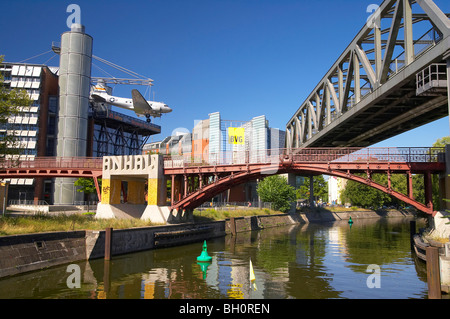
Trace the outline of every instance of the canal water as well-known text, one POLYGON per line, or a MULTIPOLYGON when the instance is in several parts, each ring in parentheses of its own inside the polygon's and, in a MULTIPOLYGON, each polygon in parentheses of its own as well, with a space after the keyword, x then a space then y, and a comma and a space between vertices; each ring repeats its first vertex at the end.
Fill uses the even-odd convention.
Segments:
MULTIPOLYGON (((102 259, 80 262, 71 268, 66 265, 7 278, 0 279, 0 299, 19 298, 55 299, 60 298, 83 299, 227 299, 330 299, 362 299, 392 299, 427 298, 426 268, 424 263, 417 259, 410 246, 410 218, 394 219, 376 219, 354 220, 353 226, 344 221, 327 224, 305 224, 272 228, 259 231, 240 233, 234 237, 230 235, 207 241, 207 250, 212 259, 211 263, 201 264, 195 259, 201 254, 203 242, 168 248, 163 248, 113 257, 111 261, 106 262, 102 259), (255 279, 252 286, 250 279, 250 259, 253 267, 255 279), (76 286, 78 277, 80 285, 76 286)), ((425 227, 425 220, 417 220, 417 227, 425 227)))

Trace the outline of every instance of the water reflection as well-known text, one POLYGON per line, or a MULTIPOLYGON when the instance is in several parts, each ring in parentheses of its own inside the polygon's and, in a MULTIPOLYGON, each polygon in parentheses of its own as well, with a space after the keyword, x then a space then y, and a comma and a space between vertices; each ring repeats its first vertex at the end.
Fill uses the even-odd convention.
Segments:
POLYGON ((427 293, 425 265, 411 253, 409 238, 409 219, 370 220, 355 220, 351 228, 347 222, 328 224, 312 224, 273 228, 255 232, 248 232, 208 241, 208 254, 213 258, 209 264, 198 263, 196 259, 201 252, 203 242, 182 246, 148 251, 113 257, 111 261, 106 262, 101 259, 78 263, 82 272, 81 289, 69 289, 66 284, 67 277, 66 266, 30 273, 0 280, 0 298, 52 298, 147 299, 210 298, 214 299, 231 298, 372 298, 426 298, 427 293), (366 282, 369 275, 367 268, 371 263, 381 267, 381 288, 368 288, 366 282), (254 267, 256 290, 250 285, 249 262, 251 258, 254 267))

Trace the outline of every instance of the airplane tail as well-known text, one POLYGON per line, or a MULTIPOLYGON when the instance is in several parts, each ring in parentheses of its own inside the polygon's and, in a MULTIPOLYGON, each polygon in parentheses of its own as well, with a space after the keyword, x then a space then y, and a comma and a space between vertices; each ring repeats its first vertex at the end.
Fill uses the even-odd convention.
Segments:
POLYGON ((106 102, 106 98, 108 94, 108 87, 102 82, 98 82, 97 84, 92 86, 91 89, 90 95, 92 100, 95 102, 101 103, 105 103, 106 102))
POLYGON ((107 93, 107 89, 102 85, 97 84, 92 87, 92 91, 96 93, 107 93))

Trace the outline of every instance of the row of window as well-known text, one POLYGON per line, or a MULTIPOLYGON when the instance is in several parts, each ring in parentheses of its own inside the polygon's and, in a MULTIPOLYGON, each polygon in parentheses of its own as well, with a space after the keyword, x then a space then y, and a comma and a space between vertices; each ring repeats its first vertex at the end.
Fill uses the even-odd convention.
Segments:
POLYGON ((40 82, 40 78, 26 77, 18 77, 14 76, 10 77, 8 76, 4 76, 5 80, 9 78, 11 81, 22 82, 40 82))

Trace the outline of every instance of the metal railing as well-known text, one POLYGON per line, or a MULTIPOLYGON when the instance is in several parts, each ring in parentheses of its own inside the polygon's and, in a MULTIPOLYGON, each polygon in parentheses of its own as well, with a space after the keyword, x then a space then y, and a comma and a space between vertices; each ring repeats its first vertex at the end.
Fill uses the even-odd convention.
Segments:
POLYGON ((0 162, 0 168, 34 169, 89 169, 102 170, 102 158, 80 157, 34 157, 36 158, 22 160, 10 159, 0 162))
POLYGON ((391 147, 389 148, 309 148, 287 149, 276 149, 249 151, 238 151, 222 152, 219 154, 209 154, 207 158, 191 157, 180 155, 170 155, 164 157, 164 168, 177 168, 203 166, 230 165, 249 164, 278 164, 283 161, 319 163, 354 163, 358 162, 371 163, 389 162, 393 163, 416 162, 445 162, 444 148, 440 147, 391 147))
POLYGON ((31 200, 9 200, 8 203, 9 206, 19 206, 17 205, 24 206, 45 206, 50 205, 44 200, 37 200, 39 201, 31 200))
POLYGON ((207 209, 226 210, 250 209, 272 209, 272 203, 268 202, 248 201, 246 202, 206 202, 200 205, 197 209, 203 210, 207 209))
POLYGON ((445 63, 434 63, 423 69, 423 70, 416 74, 416 94, 419 95, 428 90, 438 88, 442 88, 443 92, 447 90, 447 69, 445 63))

